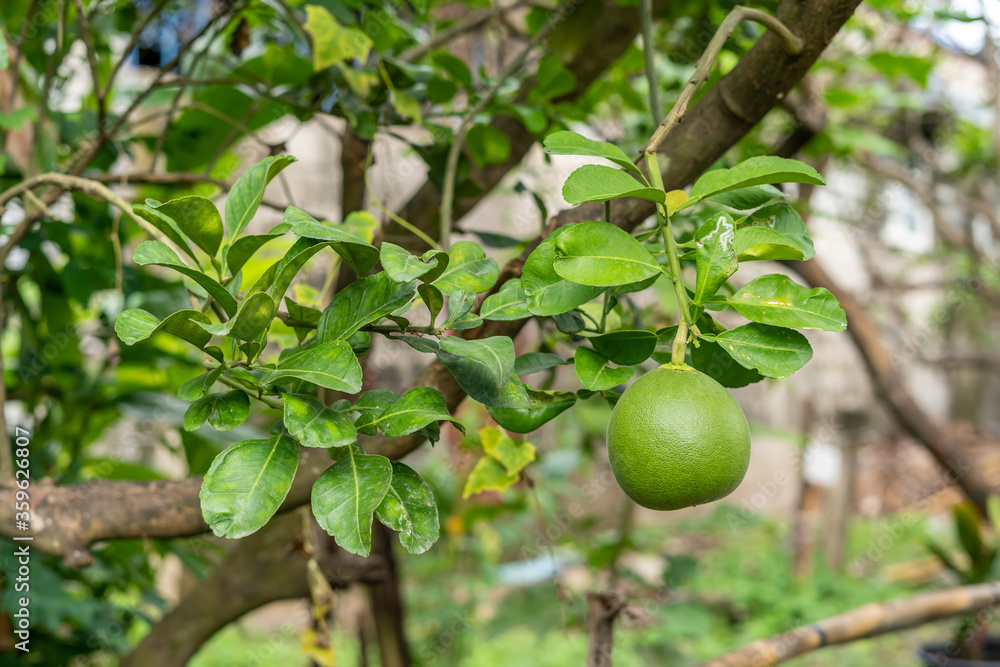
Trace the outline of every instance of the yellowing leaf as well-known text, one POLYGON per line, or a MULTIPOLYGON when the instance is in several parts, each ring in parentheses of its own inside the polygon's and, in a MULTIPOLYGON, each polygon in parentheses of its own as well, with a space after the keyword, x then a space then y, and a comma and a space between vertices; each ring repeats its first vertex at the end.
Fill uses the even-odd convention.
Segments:
POLYGON ((316 5, 306 5, 307 19, 303 27, 312 37, 314 57, 314 70, 319 71, 351 59, 365 60, 373 45, 372 40, 362 31, 352 27, 344 27, 323 7, 316 5))
POLYGON ((666 193, 666 204, 668 215, 672 215, 684 205, 688 200, 687 194, 682 190, 674 190, 666 193))
POLYGON ((484 451, 487 455, 495 459, 503 465, 508 475, 516 476, 527 464, 535 460, 536 447, 528 442, 518 442, 508 436, 501 430, 495 427, 487 426, 480 430, 479 434, 484 451))
POLYGON ((463 500, 473 495, 487 491, 496 491, 502 493, 518 481, 518 474, 510 475, 501 463, 489 456, 482 456, 467 478, 463 491, 463 500))

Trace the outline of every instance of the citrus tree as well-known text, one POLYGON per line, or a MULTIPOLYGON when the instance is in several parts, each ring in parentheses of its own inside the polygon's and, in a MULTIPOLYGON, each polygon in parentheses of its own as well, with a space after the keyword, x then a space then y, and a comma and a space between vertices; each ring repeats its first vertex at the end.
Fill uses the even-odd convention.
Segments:
MULTIPOLYGON (((6 397, 24 408, 33 481, 49 474, 63 483, 32 497, 30 531, 52 579, 77 577, 101 613, 118 614, 109 591, 149 591, 149 550, 129 538, 152 538, 155 552, 172 553, 217 578, 240 573, 238 558, 217 567, 213 548, 173 539, 210 531, 254 546, 268 534, 300 539, 282 532, 287 511, 306 504, 339 550, 306 538, 308 559, 333 586, 374 575, 343 554, 370 555, 377 522, 393 530, 406 550, 425 553, 440 536, 439 497, 403 457, 453 428, 465 431, 457 409, 466 398, 484 406, 493 423, 471 436, 481 456, 464 481, 463 495, 506 490, 523 478, 537 451, 524 437, 586 398, 615 405, 607 437, 612 468, 624 491, 640 505, 665 510, 709 502, 731 493, 745 473, 750 446, 746 419, 726 389, 791 375, 812 357, 803 329, 844 331, 847 317, 832 294, 779 273, 733 278, 741 264, 758 261, 804 262, 815 253, 793 193, 825 183, 818 170, 770 146, 756 126, 805 76, 857 2, 785 2, 764 11, 701 3, 654 3, 637 7, 589 2, 463 7, 460 19, 432 3, 222 3, 200 13, 200 3, 150 6, 20 3, 3 10, 10 55, 6 65, 4 261, 5 373, 6 397), (526 237, 499 218, 490 232, 466 230, 462 220, 537 144, 549 155, 588 159, 561 187, 566 207, 551 216, 538 196, 541 231, 526 237), (328 212, 274 197, 302 175, 275 126, 321 125, 337 119, 343 173, 339 201, 328 212), (139 412, 169 430, 191 477, 164 481, 155 469, 92 453, 91 445, 124 415, 139 412), (386 207, 372 185, 377 139, 402 140, 426 164, 426 177, 402 207, 386 207), (369 352, 385 346, 412 348, 427 362, 409 386, 379 386, 369 352), (465 35, 498 31, 518 47, 489 65, 456 48, 465 35), (613 143, 595 140, 588 123, 603 116, 619 117, 626 136, 613 143), (524 377, 572 365, 575 386, 556 391, 524 377), (516 354, 513 339, 529 321, 543 333, 543 348, 516 354), (686 65, 680 74, 650 65, 663 56, 686 65), (82 79, 88 84, 77 105, 60 104, 82 79), (727 309, 743 323, 726 329, 713 314, 727 309), (184 400, 182 415, 168 413, 168 394, 184 400), (280 210, 281 223, 263 225, 264 210, 280 210), (125 576, 95 575, 94 561, 125 576)), ((183 633, 182 614, 164 619, 127 659, 132 664, 182 664, 206 638, 183 633)), ((93 640, 102 627, 53 603, 46 619, 74 627, 74 641, 49 637, 62 656, 126 647, 122 638, 93 640)), ((302 589, 250 577, 257 605, 302 589)), ((222 600, 205 626, 215 629, 248 610, 222 600)), ((3 447, 5 475, 13 477, 12 447, 3 447)), ((17 535, 13 515, 1 530, 17 535)), ((130 611, 125 626, 144 616, 130 611)))

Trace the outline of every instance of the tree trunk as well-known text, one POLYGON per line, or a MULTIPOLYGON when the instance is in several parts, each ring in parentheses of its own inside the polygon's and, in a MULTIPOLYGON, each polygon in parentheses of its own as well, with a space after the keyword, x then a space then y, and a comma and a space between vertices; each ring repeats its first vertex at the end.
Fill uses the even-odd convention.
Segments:
POLYGON ((400 590, 400 581, 396 561, 393 554, 393 537, 391 531, 375 521, 373 525, 373 554, 378 555, 386 565, 386 576, 378 582, 367 586, 380 654, 382 667, 409 667, 411 663, 409 647, 405 635, 404 610, 400 590))
POLYGON ((626 605, 625 599, 617 592, 610 593, 588 593, 587 627, 588 639, 587 667, 611 667, 612 663, 613 635, 613 629, 615 621, 626 605))

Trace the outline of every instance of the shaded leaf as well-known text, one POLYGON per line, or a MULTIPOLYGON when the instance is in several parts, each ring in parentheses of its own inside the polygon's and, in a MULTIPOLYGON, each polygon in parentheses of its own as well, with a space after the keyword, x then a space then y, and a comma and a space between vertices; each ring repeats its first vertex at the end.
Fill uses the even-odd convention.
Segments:
POLYGON ((503 407, 529 407, 526 391, 513 374, 514 364, 514 348, 510 338, 501 336, 472 340, 467 340, 454 336, 445 336, 440 339, 437 354, 465 392, 475 400, 488 405, 503 407))
POLYGON ((771 260, 802 260, 811 258, 815 252, 808 253, 798 243, 767 227, 759 226, 747 226, 736 230, 735 245, 738 261, 771 260))
POLYGON ((367 557, 371 549, 371 529, 374 511, 381 503, 390 488, 393 471, 390 461, 386 457, 353 453, 349 449, 347 454, 320 475, 313 487, 311 498, 313 512, 319 524, 332 536, 340 547, 352 553, 367 557))
POLYGON ((391 484, 386 494, 374 513, 381 523, 398 533, 401 544, 412 554, 425 553, 437 540, 440 532, 438 511, 434 494, 426 483, 414 470, 402 463, 393 460, 391 484))
POLYGON ((231 274, 235 275, 254 254, 267 243, 284 235, 290 230, 291 226, 281 222, 268 233, 255 235, 247 235, 237 238, 225 252, 225 262, 231 274))
POLYGON ((250 404, 249 396, 241 390, 235 390, 222 394, 211 394, 200 399, 191 405, 184 414, 184 428, 189 431, 197 429, 207 420, 212 428, 219 431, 228 431, 244 423, 249 416, 250 404))
POLYGON ((567 363, 562 358, 555 354, 539 352, 531 352, 521 356, 516 359, 514 368, 516 375, 527 375, 567 363))
MULTIPOLYGON (((717 343, 702 337, 697 347, 692 346, 688 348, 693 367, 711 377, 725 387, 732 388, 742 387, 762 380, 764 376, 754 369, 748 369, 736 361, 731 354, 717 343)), ((669 361, 669 355, 665 361, 669 361)))
POLYGON ((133 255, 133 259, 136 264, 143 266, 150 264, 170 268, 190 278, 202 287, 211 297, 215 299, 230 318, 237 311, 237 303, 233 295, 229 292, 219 283, 199 270, 190 268, 179 259, 175 252, 162 242, 156 241, 145 241, 137 247, 133 255))
POLYGON ((464 426, 450 415, 445 398, 437 389, 429 387, 416 387, 397 400, 392 401, 378 417, 365 425, 369 427, 373 426, 379 428, 389 438, 401 437, 420 430, 432 422, 449 421, 464 433, 464 426))
POLYGON ((115 330, 120 339, 127 345, 132 345, 148 338, 158 331, 164 331, 203 349, 211 339, 211 335, 198 324, 207 324, 211 322, 207 315, 195 310, 180 310, 166 317, 162 322, 149 312, 139 309, 130 309, 120 313, 115 323, 115 330))
POLYGON ((771 185, 766 184, 755 186, 733 190, 707 197, 711 201, 719 203, 737 210, 748 210, 757 208, 774 200, 785 198, 787 195, 779 189, 771 185))
POLYGON ((658 339, 657 335, 653 332, 641 330, 622 330, 604 334, 590 338, 589 341, 595 350, 616 364, 627 366, 638 364, 650 357, 655 349, 658 339))
MULTIPOLYGON (((368 242, 352 233, 338 227, 320 222, 308 214, 293 206, 288 206, 283 216, 283 221, 290 224, 293 232, 300 237, 326 242, 354 271, 358 277, 365 275, 379 261, 379 250, 368 242)), ((354 212, 358 215, 364 212, 354 212)))
POLYGON ((268 329, 276 311, 276 307, 272 297, 263 292, 255 292, 246 297, 240 305, 239 310, 233 318, 222 324, 210 324, 202 325, 203 329, 217 335, 231 335, 243 341, 254 341, 268 329))
POLYGON ((444 304, 444 296, 437 288, 429 284, 424 283, 418 286, 417 291, 424 305, 428 308, 430 315, 430 324, 433 326, 444 304))
POLYGON ((487 410, 496 422, 506 430, 518 433, 528 433, 534 431, 566 410, 574 405, 577 398, 575 394, 565 392, 537 391, 527 388, 527 392, 530 404, 530 408, 499 408, 488 405, 487 410))
POLYGON ((257 531, 275 514, 289 491, 298 465, 298 444, 290 436, 282 435, 262 440, 245 440, 235 444, 218 455, 207 472, 199 495, 203 516, 215 535, 236 540, 257 531))
POLYGON ((584 387, 592 391, 599 391, 613 388, 629 380, 635 371, 631 368, 613 368, 610 361, 602 355, 587 348, 579 347, 576 352, 574 362, 575 369, 584 387))
POLYGON ((466 142, 471 156, 476 165, 482 167, 492 165, 503 164, 509 158, 511 148, 509 139, 501 130, 485 124, 476 124, 467 131, 466 142))

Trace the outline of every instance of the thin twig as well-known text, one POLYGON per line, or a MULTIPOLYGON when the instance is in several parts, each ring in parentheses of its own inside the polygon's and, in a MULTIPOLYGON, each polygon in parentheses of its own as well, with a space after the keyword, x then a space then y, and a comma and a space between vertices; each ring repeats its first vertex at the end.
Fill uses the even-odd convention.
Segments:
POLYGON ((777 18, 763 11, 737 5, 722 22, 697 63, 694 74, 682 89, 675 104, 645 145, 640 155, 656 151, 676 125, 682 120, 698 88, 706 81, 723 46, 741 21, 750 20, 761 24, 775 33, 781 41, 786 51, 794 56, 802 52, 803 46, 802 41, 796 36, 777 18))
MULTIPOLYGON (((55 173, 43 173, 27 179, 0 193, 0 213, 4 210, 6 203, 12 199, 42 185, 56 185, 61 191, 75 190, 94 198, 101 199, 117 207, 153 238, 166 242, 167 240, 155 227, 133 212, 131 205, 103 184, 97 181, 67 174, 55 173)), ((2 266, 10 252, 20 241, 30 228, 37 216, 26 215, 15 229, 4 245, 0 246, 0 266, 2 266)))
POLYGON ((456 177, 459 158, 463 147, 466 133, 477 115, 493 100, 501 87, 513 74, 520 70, 530 52, 544 40, 553 27, 563 20, 575 4, 574 0, 567 0, 556 10, 545 24, 518 55, 511 61, 491 87, 486 91, 476 104, 469 108, 463 116, 447 157, 440 211, 440 241, 442 248, 448 249, 451 231, 456 177))
POLYGON ((430 51, 440 46, 447 44, 461 34, 474 30, 485 24, 494 18, 527 4, 521 0, 508 6, 496 6, 473 11, 457 21, 449 27, 436 34, 427 41, 409 48, 399 56, 400 60, 410 63, 416 62, 430 51))
POLYGON ((663 116, 662 108, 660 102, 657 76, 655 68, 655 47, 653 41, 653 11, 652 0, 640 0, 640 10, 641 28, 645 66, 645 72, 649 89, 649 100, 654 126, 663 116))
POLYGON ((116 62, 111 71, 102 93, 106 100, 110 94, 110 89, 117 74, 140 39, 142 33, 150 22, 161 12, 169 0, 160 0, 152 10, 133 30, 128 43, 124 49, 121 56, 116 62))
POLYGON ((375 193, 372 187, 370 174, 374 153, 374 144, 369 148, 364 171, 365 187, 371 202, 373 204, 386 215, 397 224, 406 229, 428 244, 429 247, 436 250, 441 250, 442 248, 435 240, 417 227, 394 212, 382 203, 375 193))
POLYGON ((106 101, 103 89, 100 84, 98 70, 96 49, 88 19, 81 0, 73 0, 77 13, 77 20, 79 24, 81 36, 85 46, 87 60, 93 83, 93 90, 97 105, 97 126, 99 135, 104 133, 106 121, 106 101))

